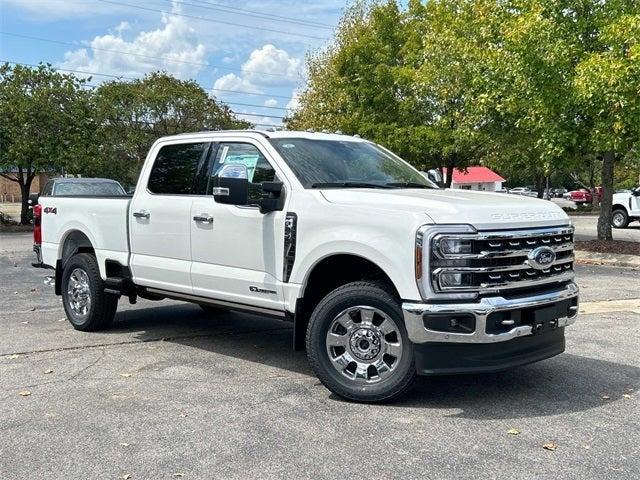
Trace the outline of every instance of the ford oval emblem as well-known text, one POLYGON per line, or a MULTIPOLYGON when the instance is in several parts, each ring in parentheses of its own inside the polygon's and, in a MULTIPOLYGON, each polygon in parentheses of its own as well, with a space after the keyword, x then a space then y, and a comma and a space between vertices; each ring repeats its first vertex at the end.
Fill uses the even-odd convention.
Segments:
POLYGON ((546 246, 542 246, 534 249, 529 252, 527 256, 527 263, 533 268, 539 270, 544 270, 550 267, 554 263, 556 259, 556 255, 555 251, 551 248, 546 246))

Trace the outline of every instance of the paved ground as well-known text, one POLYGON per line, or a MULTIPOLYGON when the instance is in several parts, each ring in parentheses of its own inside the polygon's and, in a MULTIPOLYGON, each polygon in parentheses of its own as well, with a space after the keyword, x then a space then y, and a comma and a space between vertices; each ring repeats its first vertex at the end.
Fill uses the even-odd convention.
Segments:
MULTIPOLYGON (((571 220, 576 228, 575 237, 578 240, 591 240, 597 238, 597 225, 598 217, 589 215, 590 216, 572 216, 571 220)), ((631 222, 627 229, 613 229, 613 238, 616 240, 620 240, 640 242, 640 222, 631 222)))
MULTIPOLYGON (((27 266, 31 259, 29 235, 0 235, 0 479, 116 479, 207 478, 241 479, 254 478, 430 478, 434 479, 499 478, 592 478, 625 479, 640 477, 640 357, 640 314, 624 310, 630 302, 613 304, 602 313, 584 314, 568 334, 567 352, 553 359, 501 374, 421 379, 417 389, 402 401, 385 407, 349 404, 333 396, 313 377, 303 353, 290 351, 292 331, 286 323, 234 313, 208 319, 197 307, 173 302, 141 302, 133 308, 122 302, 113 331, 90 334, 73 331, 64 319, 59 299, 40 282, 43 273, 27 266), (557 444, 555 452, 541 448, 547 442, 557 444), (506 433, 517 428, 519 436, 506 433)), ((578 267, 585 311, 602 311, 602 300, 640 298, 639 271, 606 267, 578 267)))

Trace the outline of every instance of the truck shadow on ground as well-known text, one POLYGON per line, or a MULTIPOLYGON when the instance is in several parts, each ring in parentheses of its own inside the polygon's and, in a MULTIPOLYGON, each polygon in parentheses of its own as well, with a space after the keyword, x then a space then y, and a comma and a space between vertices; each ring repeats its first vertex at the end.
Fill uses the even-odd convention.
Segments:
MULTIPOLYGON (((504 419, 548 416, 584 411, 617 401, 631 401, 625 395, 636 395, 640 384, 640 368, 628 365, 565 353, 551 359, 500 373, 433 377, 420 377, 415 389, 398 401, 390 404, 388 408, 423 408, 456 410, 446 415, 475 419, 504 419)), ((292 351, 292 326, 284 322, 252 315, 229 313, 212 316, 202 313, 197 306, 176 305, 121 311, 117 316, 112 333, 136 332, 136 338, 142 341, 164 341, 314 377, 304 353, 292 351)), ((327 395, 337 402, 343 401, 335 395, 327 395)))

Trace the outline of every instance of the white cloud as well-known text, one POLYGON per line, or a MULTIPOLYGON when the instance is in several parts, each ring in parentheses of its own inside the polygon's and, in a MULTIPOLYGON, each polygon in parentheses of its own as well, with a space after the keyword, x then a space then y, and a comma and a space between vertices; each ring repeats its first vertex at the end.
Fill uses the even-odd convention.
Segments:
POLYGON ((213 89, 240 91, 255 93, 263 93, 265 87, 286 86, 295 83, 302 61, 297 58, 292 57, 289 53, 270 44, 265 44, 261 48, 253 50, 246 62, 242 64, 240 75, 231 73, 219 77, 214 83, 213 89))
POLYGON ((197 42, 193 28, 186 22, 184 18, 162 14, 163 27, 147 32, 141 32, 129 42, 123 37, 123 33, 131 27, 127 22, 122 22, 109 34, 96 37, 88 43, 92 49, 84 48, 66 52, 63 61, 58 64, 59 68, 111 74, 131 77, 140 76, 147 72, 157 70, 165 70, 181 78, 190 78, 204 67, 205 58, 206 50, 203 44, 197 42))
POLYGON ((276 99, 270 98, 272 99, 269 99, 264 102, 264 106, 269 107, 276 107, 278 106, 278 102, 276 99))
POLYGON ((258 85, 277 85, 286 84, 294 82, 298 79, 301 60, 297 58, 293 58, 289 53, 270 44, 266 44, 261 48, 252 51, 247 61, 242 65, 243 75, 251 82, 258 85))
POLYGON ((229 73, 217 79, 214 83, 213 87, 214 89, 236 91, 254 93, 262 93, 261 89, 246 79, 231 73, 229 73))
POLYGON ((292 93, 292 97, 287 104, 286 107, 289 110, 294 111, 298 109, 300 105, 300 100, 299 102, 300 94, 300 90, 296 88, 292 93))

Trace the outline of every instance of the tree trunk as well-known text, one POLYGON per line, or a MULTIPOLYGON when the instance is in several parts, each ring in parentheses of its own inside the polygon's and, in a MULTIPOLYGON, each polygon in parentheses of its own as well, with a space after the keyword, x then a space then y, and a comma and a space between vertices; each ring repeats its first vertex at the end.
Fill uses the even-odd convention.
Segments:
POLYGON ((615 151, 606 151, 603 157, 601 178, 603 188, 600 213, 597 226, 598 240, 612 240, 612 228, 611 224, 612 214, 612 206, 613 186, 615 151))
POLYGON ((22 225, 26 225, 30 223, 30 219, 28 218, 29 210, 29 206, 28 202, 29 198, 30 190, 35 174, 28 172, 26 176, 20 172, 18 176, 22 199, 21 200, 21 215, 20 222, 22 225))
POLYGON ((447 174, 446 178, 444 182, 444 188, 451 188, 452 181, 453 177, 453 173, 456 166, 456 159, 455 154, 453 154, 447 158, 447 174))
POLYGON ((536 173, 535 180, 535 186, 537 193, 537 198, 543 199, 544 195, 544 181, 545 177, 543 175, 537 174, 536 173))

